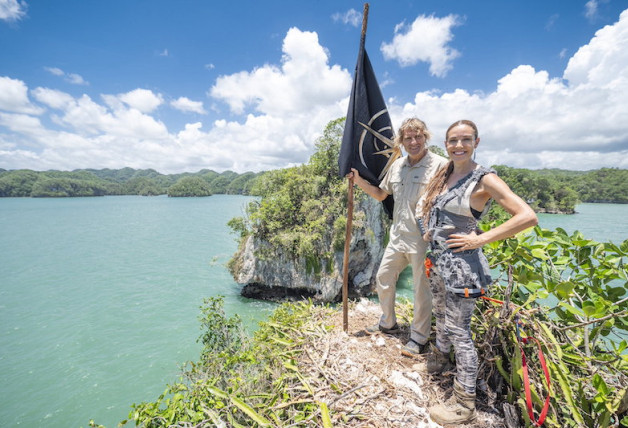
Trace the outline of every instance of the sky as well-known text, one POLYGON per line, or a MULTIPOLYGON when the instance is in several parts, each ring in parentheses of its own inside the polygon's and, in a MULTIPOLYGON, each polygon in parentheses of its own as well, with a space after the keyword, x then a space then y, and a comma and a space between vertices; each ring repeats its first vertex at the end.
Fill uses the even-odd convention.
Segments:
MULTIPOLYGON (((0 169, 69 170, 88 168, 151 168, 165 174, 208 170, 244 173, 296 166, 307 162, 328 121, 345 116, 359 47, 364 2, 337 0, 232 0, 224 2, 205 0, 0 0, 0 169)), ((423 118, 433 135, 430 143, 442 147, 448 125, 462 118, 475 121, 481 137, 476 162, 486 165, 507 165, 515 168, 585 170, 607 167, 628 169, 628 0, 370 0, 365 45, 396 129, 407 116, 423 118)))

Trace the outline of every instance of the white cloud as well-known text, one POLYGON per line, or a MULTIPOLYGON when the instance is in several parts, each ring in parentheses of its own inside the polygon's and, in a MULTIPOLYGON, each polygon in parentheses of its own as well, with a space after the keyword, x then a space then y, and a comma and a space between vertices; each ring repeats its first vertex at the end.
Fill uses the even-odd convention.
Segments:
POLYGON ((336 22, 340 22, 351 25, 355 27, 359 26, 362 20, 362 14, 355 9, 351 9, 344 13, 337 12, 332 15, 332 19, 336 22))
POLYGON ((292 27, 288 32, 283 43, 283 54, 281 67, 273 65, 265 65, 250 72, 244 71, 230 75, 219 77, 209 93, 212 97, 226 102, 234 113, 242 114, 248 106, 258 112, 280 117, 292 115, 296 112, 307 112, 318 107, 333 104, 346 94, 351 84, 351 75, 337 65, 329 66, 327 51, 319 44, 317 34, 312 32, 304 32, 292 27))
POLYGON ((444 133, 450 123, 463 118, 474 120, 478 124, 482 138, 477 160, 485 164, 505 164, 518 167, 535 168, 549 167, 580 170, 610 166, 624 168, 628 167, 628 127, 625 119, 628 115, 628 106, 623 98, 628 91, 628 11, 623 11, 617 24, 599 30, 589 44, 584 46, 571 58, 562 78, 551 78, 545 70, 538 71, 528 65, 521 65, 499 80, 497 90, 490 94, 472 94, 461 89, 443 94, 424 92, 416 94, 414 102, 401 106, 392 106, 391 111, 397 123, 403 117, 414 115, 424 118, 436 136, 434 144, 442 145, 444 133))
POLYGON ((74 73, 69 73, 66 78, 67 81, 73 84, 80 85, 88 85, 88 82, 85 81, 82 76, 79 75, 74 73))
POLYGON ((559 17, 559 15, 558 14, 555 14, 551 15, 546 23, 545 28, 548 31, 552 30, 555 24, 559 17))
POLYGON ((0 113, 0 125, 1 125, 14 132, 23 135, 29 135, 31 136, 41 134, 44 129, 39 118, 24 114, 0 113))
POLYGON ((59 76, 63 76, 65 75, 64 71, 58 68, 54 67, 44 67, 44 69, 54 75, 59 76))
POLYGON ((26 16, 27 3, 22 1, 14 0, 0 0, 0 19, 9 22, 14 22, 20 20, 26 16))
POLYGON ((593 20, 597 15, 598 9, 598 1, 596 0, 589 0, 585 5, 585 17, 589 19, 589 20, 593 20))
POLYGON ((102 96, 106 106, 98 104, 85 94, 77 98, 61 91, 39 87, 32 91, 33 97, 39 102, 56 111, 50 117, 52 121, 64 128, 83 136, 106 135, 114 137, 135 138, 139 140, 155 138, 160 140, 167 138, 168 132, 164 124, 144 113, 137 106, 150 109, 155 102, 150 103, 151 97, 144 93, 151 91, 137 90, 118 96, 106 95, 102 96), (121 98, 127 98, 130 104, 125 103, 121 98))
POLYGON ((36 106, 31 103, 28 97, 28 89, 25 83, 20 80, 0 76, 0 110, 17 113, 36 114, 40 114, 44 111, 41 108, 36 106))
POLYGON ((203 103, 199 101, 193 101, 185 97, 181 97, 177 99, 170 102, 171 106, 181 111, 186 112, 192 112, 202 114, 207 114, 203 107, 203 103))
POLYGON ((74 73, 67 73, 60 69, 56 67, 44 67, 45 70, 52 74, 56 76, 63 77, 65 81, 66 81, 72 84, 79 85, 89 85, 89 82, 85 81, 81 75, 74 73))
POLYGON ((152 91, 144 89, 136 89, 127 93, 117 95, 119 99, 130 107, 138 110, 143 113, 150 113, 163 103, 163 96, 160 94, 154 94, 152 91))
POLYGON ((74 103, 74 98, 70 95, 61 91, 52 89, 38 87, 31 92, 35 99, 41 103, 46 105, 54 109, 64 109, 70 106, 74 103))
POLYGON ((586 84, 599 86, 618 85, 626 84, 620 80, 627 78, 626 69, 628 65, 628 10, 621 13, 619 22, 614 25, 609 25, 597 31, 593 39, 586 45, 581 47, 569 61, 563 77, 573 85, 582 85, 586 84))
POLYGON ((421 15, 409 26, 404 23, 398 24, 395 28, 395 35, 391 43, 382 43, 381 50, 386 60, 397 60, 401 66, 413 65, 420 61, 430 64, 430 74, 443 78, 452 67, 452 61, 460 55, 457 50, 448 45, 453 39, 452 28, 461 24, 460 18, 456 15, 449 15, 443 18, 438 17, 421 15))

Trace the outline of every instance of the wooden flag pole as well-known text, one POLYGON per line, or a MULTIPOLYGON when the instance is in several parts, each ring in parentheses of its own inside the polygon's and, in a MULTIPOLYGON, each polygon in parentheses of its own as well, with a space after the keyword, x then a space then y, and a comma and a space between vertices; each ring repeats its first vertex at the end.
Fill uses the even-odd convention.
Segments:
POLYGON ((351 237, 354 197, 354 180, 352 176, 348 180, 348 189, 347 212, 346 234, 344 251, 343 266, 343 286, 342 290, 343 308, 343 331, 348 332, 348 288, 349 254, 351 237))
POLYGON ((363 10, 363 17, 361 35, 360 46, 360 50, 364 49, 367 24, 368 18, 369 4, 365 2, 363 10))
MULTIPOLYGON (((349 261, 350 244, 351 238, 354 201, 354 180, 352 175, 348 180, 347 214, 346 232, 343 263, 343 285, 342 289, 343 311, 343 331, 348 332, 348 283, 349 261)), ((363 12, 363 18, 359 52, 362 52, 364 48, 367 25, 368 17, 369 4, 365 2, 363 12)))

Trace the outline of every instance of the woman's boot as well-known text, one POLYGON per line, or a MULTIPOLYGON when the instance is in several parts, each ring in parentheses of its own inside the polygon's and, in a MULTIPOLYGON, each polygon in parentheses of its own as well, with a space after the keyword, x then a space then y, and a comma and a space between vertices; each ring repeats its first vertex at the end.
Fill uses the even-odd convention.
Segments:
POLYGON ((442 425, 453 424, 461 424, 475 421, 476 417, 475 403, 476 393, 472 394, 465 392, 461 384, 456 380, 454 380, 454 389, 452 397, 448 402, 434 406, 428 409, 430 417, 433 421, 442 425))
POLYGON ((437 374, 442 373, 449 370, 453 368, 453 365, 450 361, 448 353, 444 353, 435 348, 434 348, 432 353, 428 356, 426 366, 426 370, 428 374, 437 374))
POLYGON ((453 364, 450 362, 448 353, 444 353, 437 349, 436 347, 432 346, 430 353, 427 354, 426 359, 415 366, 416 369, 421 372, 425 372, 428 374, 437 374, 442 373, 449 370, 453 368, 453 364))

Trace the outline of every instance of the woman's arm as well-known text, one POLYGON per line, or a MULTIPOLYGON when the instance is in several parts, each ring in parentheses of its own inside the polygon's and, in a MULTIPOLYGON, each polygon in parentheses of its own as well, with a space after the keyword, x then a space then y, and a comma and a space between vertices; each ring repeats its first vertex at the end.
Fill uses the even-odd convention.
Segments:
POLYGON ((484 176, 478 184, 471 197, 473 202, 483 205, 491 198, 513 216, 510 219, 496 227, 479 235, 474 232, 468 235, 452 234, 446 242, 450 248, 456 248, 460 251, 483 247, 483 245, 510 237, 521 231, 534 226, 538 223, 538 218, 530 206, 511 190, 507 184, 495 174, 491 173, 484 176))
POLYGON ((369 182, 360 176, 359 172, 355 169, 351 167, 351 172, 346 176, 350 178, 353 176, 354 182, 358 186, 369 195, 379 201, 385 200, 389 195, 382 189, 378 187, 373 185, 369 182))

